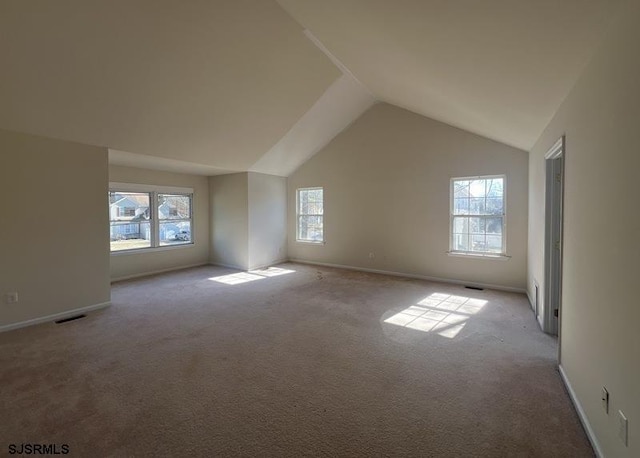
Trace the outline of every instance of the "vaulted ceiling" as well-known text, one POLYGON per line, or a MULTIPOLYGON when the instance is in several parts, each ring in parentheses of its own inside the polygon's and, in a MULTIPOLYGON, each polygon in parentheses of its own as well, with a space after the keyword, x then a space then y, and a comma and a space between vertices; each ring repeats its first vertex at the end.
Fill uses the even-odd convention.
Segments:
POLYGON ((619 0, 277 0, 1 0, 0 5, 0 128, 109 147, 113 163, 211 174, 249 170, 287 175, 378 99, 523 149, 529 149, 570 89, 602 35, 619 0))
POLYGON ((432 118, 525 150, 530 149, 574 83, 600 39, 617 4, 616 0, 324 0, 277 0, 289 13, 308 29, 373 93, 380 99, 432 118))
POLYGON ((3 0, 0 4, 0 126, 4 128, 98 145, 126 152, 184 161, 227 170, 246 170, 283 137, 341 74, 323 53, 305 37, 302 27, 273 1, 255 0, 55 0, 3 0))

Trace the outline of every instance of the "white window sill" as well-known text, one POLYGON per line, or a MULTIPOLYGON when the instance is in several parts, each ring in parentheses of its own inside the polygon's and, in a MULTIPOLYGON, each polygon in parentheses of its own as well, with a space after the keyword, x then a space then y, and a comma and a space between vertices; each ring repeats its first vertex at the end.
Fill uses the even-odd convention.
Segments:
POLYGON ((474 253, 470 253, 447 251, 448 256, 467 258, 489 260, 493 260, 506 261, 512 258, 504 254, 490 254, 474 253))
POLYGON ((296 243, 298 243, 312 245, 325 245, 326 242, 324 241, 319 241, 301 240, 296 240, 296 243))
POLYGON ((148 253, 165 251, 169 251, 179 249, 192 248, 194 245, 193 241, 192 243, 188 243, 176 245, 163 246, 157 247, 143 248, 139 248, 127 250, 115 251, 111 251, 110 254, 112 256, 117 256, 148 253))

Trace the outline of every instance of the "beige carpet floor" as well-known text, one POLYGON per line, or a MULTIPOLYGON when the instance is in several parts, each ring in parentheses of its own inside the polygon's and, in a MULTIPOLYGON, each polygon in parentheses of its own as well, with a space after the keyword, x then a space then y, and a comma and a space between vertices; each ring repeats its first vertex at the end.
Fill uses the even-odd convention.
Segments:
POLYGON ((115 284, 112 291, 112 307, 64 324, 46 324, 0 334, 0 454, 7 454, 9 444, 34 443, 69 444, 70 456, 405 456, 440 457, 588 457, 594 455, 556 369, 556 340, 540 332, 524 295, 492 291, 475 291, 459 286, 289 263, 257 274, 239 274, 229 269, 209 266, 115 284))

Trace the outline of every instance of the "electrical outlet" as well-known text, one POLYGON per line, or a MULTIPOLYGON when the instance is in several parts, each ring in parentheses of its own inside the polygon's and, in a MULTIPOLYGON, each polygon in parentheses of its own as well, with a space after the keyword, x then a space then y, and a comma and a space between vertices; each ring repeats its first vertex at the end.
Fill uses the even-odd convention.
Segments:
POLYGON ((5 295, 5 303, 8 304, 14 304, 18 302, 18 292, 10 292, 5 295))
POLYGON ((375 254, 374 252, 370 252, 369 254, 369 258, 371 259, 375 258, 375 254))
POLYGON ((601 397, 602 401, 603 409, 604 409, 606 414, 610 413, 609 412, 609 393, 605 387, 602 387, 601 397))
POLYGON ((626 447, 628 444, 628 421, 627 419, 621 410, 618 411, 619 429, 619 433, 618 433, 620 438, 626 447))

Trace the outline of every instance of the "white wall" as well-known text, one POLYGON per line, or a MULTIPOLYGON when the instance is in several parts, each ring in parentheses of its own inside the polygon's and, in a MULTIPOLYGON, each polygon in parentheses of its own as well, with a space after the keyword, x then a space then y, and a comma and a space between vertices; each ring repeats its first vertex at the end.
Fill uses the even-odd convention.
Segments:
POLYGON ((210 263, 229 266, 244 270, 249 269, 248 226, 249 222, 248 173, 238 173, 209 177, 210 202, 211 208, 210 216, 211 240, 210 263))
POLYGON ((249 228, 249 268, 252 269, 269 265, 286 260, 287 256, 286 246, 287 242, 286 225, 287 212, 286 191, 286 178, 282 177, 250 172, 248 176, 249 228))
POLYGON ((167 186, 186 187, 194 189, 193 204, 193 226, 192 231, 194 244, 182 246, 178 248, 164 251, 141 251, 126 253, 111 254, 111 279, 114 280, 156 272, 190 266, 205 264, 209 262, 209 193, 207 177, 186 174, 157 171, 137 168, 110 165, 109 170, 109 182, 116 182, 167 186))
POLYGON ((108 177, 107 149, 0 130, 0 207, 3 213, 0 228, 0 296, 16 290, 19 294, 19 303, 9 305, 0 300, 0 327, 100 304, 110 301, 108 205, 106 196, 108 177))
POLYGON ((245 270, 266 266, 286 260, 286 178, 251 172, 210 177, 211 223, 211 262, 245 270))
POLYGON ((288 178, 288 249, 290 258, 309 261, 344 265, 494 285, 525 290, 526 282, 528 157, 527 153, 384 103, 375 105, 351 126, 288 178), (452 257, 445 252, 449 249, 449 201, 450 177, 507 174, 507 253, 512 258, 506 261, 452 257), (298 187, 324 186, 326 245, 303 244, 295 241, 295 191, 298 187), (375 258, 369 258, 369 252, 375 253, 375 258))
POLYGON ((606 457, 636 457, 640 456, 640 317, 640 300, 636 289, 640 274, 640 215, 638 211, 638 174, 640 170, 640 29, 640 3, 630 0, 612 26, 604 41, 530 154, 530 189, 528 289, 532 295, 534 278, 543 289, 544 195, 544 154, 562 134, 566 134, 564 252, 561 333, 561 363, 606 457), (629 447, 624 447, 617 436, 617 410, 621 408, 629 419, 629 447), (605 414, 600 402, 600 388, 605 385, 610 393, 610 414, 605 414))

